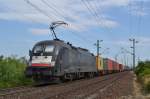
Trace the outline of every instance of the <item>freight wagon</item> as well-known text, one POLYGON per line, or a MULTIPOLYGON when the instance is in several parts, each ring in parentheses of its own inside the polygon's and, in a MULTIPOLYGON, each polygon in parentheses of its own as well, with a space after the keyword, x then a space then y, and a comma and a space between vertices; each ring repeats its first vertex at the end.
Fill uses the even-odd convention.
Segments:
POLYGON ((119 70, 121 73, 124 69, 122 64, 119 64, 119 70))
POLYGON ((119 72, 119 63, 113 60, 112 59, 113 65, 113 73, 118 72, 119 72))
POLYGON ((118 62, 115 61, 108 58, 101 58, 101 62, 102 64, 101 63, 102 66, 100 67, 104 68, 100 71, 104 72, 101 74, 107 74, 119 72, 123 71, 123 65, 118 63, 118 62))
POLYGON ((103 71, 105 71, 102 73, 107 74, 114 72, 113 71, 113 63, 111 59, 105 58, 103 60, 103 69, 104 67, 103 71))

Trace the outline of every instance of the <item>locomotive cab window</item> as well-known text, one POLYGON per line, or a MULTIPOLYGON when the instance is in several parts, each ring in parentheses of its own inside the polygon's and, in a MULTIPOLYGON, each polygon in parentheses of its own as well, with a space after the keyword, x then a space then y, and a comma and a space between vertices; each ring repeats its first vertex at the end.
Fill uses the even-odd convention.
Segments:
POLYGON ((45 50, 46 54, 48 52, 53 52, 54 48, 54 46, 52 45, 47 45, 45 46, 45 50))
POLYGON ((35 47, 33 51, 35 53, 40 53, 44 50, 43 49, 42 45, 39 45, 35 46, 35 47))

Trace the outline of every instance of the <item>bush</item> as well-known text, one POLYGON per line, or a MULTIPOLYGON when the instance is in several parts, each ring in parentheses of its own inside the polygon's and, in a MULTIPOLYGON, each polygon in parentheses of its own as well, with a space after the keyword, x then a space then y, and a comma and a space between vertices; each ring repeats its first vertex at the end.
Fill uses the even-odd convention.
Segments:
POLYGON ((150 82, 148 82, 145 86, 145 87, 144 90, 145 88, 146 93, 150 93, 150 82))
POLYGON ((31 80, 26 78, 24 74, 24 72, 26 65, 22 60, 23 59, 16 59, 18 58, 11 56, 13 57, 9 57, 5 58, 1 56, 0 59, 0 88, 14 87, 16 86, 27 85, 32 83, 32 81, 31 80))
POLYGON ((145 92, 149 92, 150 94, 150 61, 146 61, 144 62, 140 62, 137 67, 136 66, 135 72, 138 78, 138 79, 143 86, 143 87, 145 91, 145 92))

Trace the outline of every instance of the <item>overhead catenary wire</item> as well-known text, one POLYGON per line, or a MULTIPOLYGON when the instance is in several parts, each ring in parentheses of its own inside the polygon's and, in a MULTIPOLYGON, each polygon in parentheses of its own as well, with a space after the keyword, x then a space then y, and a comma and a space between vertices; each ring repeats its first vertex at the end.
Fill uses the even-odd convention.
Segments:
POLYGON ((90 10, 89 3, 84 1, 85 0, 81 0, 84 5, 88 10, 92 16, 93 16, 99 26, 100 25, 102 24, 100 23, 99 22, 98 18, 97 13, 93 12, 93 10, 91 8, 90 10))
MULTIPOLYGON (((110 32, 108 33, 113 32, 109 29, 111 28, 107 28, 109 27, 105 26, 104 21, 102 21, 102 17, 103 18, 101 14, 98 14, 94 7, 92 5, 89 1, 90 0, 81 0, 84 5, 88 10, 91 15, 93 16, 96 21, 96 22, 101 28, 104 24, 104 29, 103 29, 105 33, 106 33, 110 32)), ((98 9, 97 5, 95 5, 96 7, 96 9, 98 9)), ((107 35, 110 37, 112 36, 107 35)))
MULTIPOLYGON (((138 2, 141 3, 139 5, 139 9, 137 9, 137 14, 138 14, 138 12, 139 10, 141 14, 138 15, 136 16, 138 16, 137 23, 137 33, 139 34, 137 34, 140 38, 141 34, 141 27, 143 15, 140 15, 144 13, 144 1, 142 0, 138 2)), ((141 56, 141 50, 140 52, 138 47, 137 49, 138 53, 138 58, 142 57, 141 56)))
MULTIPOLYGON (((102 18, 103 18, 101 14, 98 14, 96 9, 97 9, 99 9, 97 6, 97 4, 95 4, 96 10, 92 5, 90 1, 89 3, 89 0, 81 0, 90 13, 94 16, 96 21, 97 21, 98 25, 100 25, 100 27, 105 24, 103 23, 102 18)), ((106 28, 108 29, 107 26, 106 28)), ((93 3, 94 5, 94 2, 93 3)))
MULTIPOLYGON (((129 36, 132 37, 133 35, 132 31, 133 33, 132 28, 133 28, 132 25, 132 0, 129 0, 128 8, 129 14, 128 13, 129 17, 128 15, 129 21, 129 29, 128 33, 129 31, 129 36)), ((131 54, 130 60, 132 60, 132 56, 131 54)), ((132 64, 131 67, 133 65, 132 61, 129 62, 132 64)))
MULTIPOLYGON (((102 19, 105 19, 104 16, 101 13, 100 14, 97 12, 99 8, 99 10, 102 11, 102 9, 100 5, 98 6, 98 2, 99 2, 99 0, 96 0, 97 2, 93 2, 94 5, 96 8, 95 10, 94 7, 91 8, 94 9, 97 14, 97 15, 101 24, 104 24, 104 22, 102 21, 102 19), (97 10, 96 9, 97 9, 97 10)), ((105 32, 109 32, 109 33, 113 31, 109 28, 107 26, 105 26, 105 32)), ((110 36, 110 34, 107 36, 112 37, 112 36, 110 36)), ((87 1, 90 4, 90 2, 87 0, 87 1)), ((91 6, 93 6, 91 5, 91 6)), ((91 2, 92 3, 92 2, 91 2)), ((116 36, 117 37, 117 36, 116 36)))
POLYGON ((129 0, 129 32, 130 36, 133 36, 133 34, 132 31, 133 33, 132 27, 133 29, 132 24, 132 0, 129 0))
MULTIPOLYGON (((81 0, 83 5, 85 6, 85 8, 87 8, 88 12, 93 16, 94 19, 94 18, 97 24, 98 25, 101 27, 103 25, 103 21, 101 20, 101 17, 98 15, 97 11, 93 8, 93 6, 90 4, 90 2, 87 0, 87 2, 83 0, 81 0)), ((98 9, 98 8, 97 8, 98 9)), ((104 29, 105 30, 105 29, 104 29)), ((106 31, 105 32, 106 32, 106 31)))
MULTIPOLYGON (((50 9, 54 10, 58 15, 62 16, 65 20, 68 16, 69 18, 72 17, 66 13, 65 13, 66 12, 61 9, 58 10, 57 8, 55 8, 56 7, 56 5, 55 6, 53 2, 50 2, 50 1, 48 2, 46 0, 41 0, 45 5, 47 5, 50 9), (49 4, 49 2, 51 3, 49 4), (50 5, 50 4, 52 4, 50 5)), ((74 25, 72 23, 67 21, 67 23, 72 25, 75 26, 76 28, 80 28, 81 29, 81 28, 75 25, 74 25)), ((66 21, 66 20, 65 21, 66 21)))
MULTIPOLYGON (((54 3, 54 2, 49 1, 51 0, 48 1, 44 0, 40 0, 51 9, 53 9, 57 14, 61 16, 65 19, 68 15, 68 14, 65 13, 67 12, 62 9, 59 9, 59 12, 57 8, 54 8, 58 6, 55 4, 54 3), (66 17, 66 15, 67 15, 67 16, 66 17)), ((71 16, 69 16, 69 17, 70 17, 71 16)))
MULTIPOLYGON (((89 9, 90 7, 91 9, 97 18, 100 25, 104 24, 103 23, 101 20, 102 17, 100 16, 99 15, 95 9, 92 5, 88 0, 86 0, 88 5, 89 5, 89 9)), ((96 7, 97 7, 97 6, 96 5, 96 7)))
MULTIPOLYGON (((137 31, 139 34, 140 36, 141 28, 142 17, 143 16, 139 14, 138 17, 139 15, 138 20, 137 27, 137 31)), ((142 0, 140 2, 140 9, 138 9, 142 12, 140 13, 143 13, 144 8, 143 4, 144 6, 144 1, 142 0)))
MULTIPOLYGON (((49 3, 44 0, 41 0, 43 3, 51 9, 54 10, 54 11, 56 14, 62 16, 65 20, 66 17, 62 14, 54 7, 49 4, 49 3)), ((63 20, 62 18, 61 20, 63 20)))
POLYGON ((97 12, 94 11, 93 13, 93 6, 92 8, 91 6, 92 9, 90 9, 89 4, 89 2, 86 3, 84 0, 81 0, 84 5, 88 10, 91 15, 93 16, 97 23, 97 24, 101 26, 102 23, 98 21, 100 20, 97 18, 99 18, 97 12))
POLYGON ((44 15, 48 17, 51 22, 55 20, 53 17, 49 16, 49 14, 48 14, 43 10, 41 9, 37 6, 28 0, 24 0, 26 3, 30 5, 38 11, 44 15))
MULTIPOLYGON (((39 7, 29 1, 29 0, 24 0, 27 3, 33 7, 37 10, 44 15, 53 20, 52 21, 55 20, 53 18, 49 16, 49 14, 47 14, 44 10, 40 9, 39 7)), ((92 42, 87 39, 88 39, 76 33, 72 32, 71 32, 74 35, 82 39, 81 40, 83 40, 87 44, 87 42, 92 42), (86 42, 86 41, 88 41, 86 42)), ((50 8, 50 5, 49 5, 50 8)), ((57 13, 58 13, 58 10, 57 13)), ((46 3, 46 2, 45 3, 46 3)), ((53 9, 54 10, 54 9, 53 9)), ((55 9, 56 10, 56 9, 55 9)), ((60 13, 59 13, 60 14, 60 13)))
MULTIPOLYGON (((56 13, 64 18, 65 20, 69 25, 70 27, 70 25, 77 28, 77 29, 81 30, 83 29, 78 26, 73 24, 71 23, 73 22, 66 21, 67 18, 71 18, 70 14, 69 16, 65 11, 62 10, 64 9, 59 9, 58 11, 57 5, 54 4, 54 2, 52 2, 45 0, 41 0, 43 3, 51 9, 55 11, 55 13, 56 13)), ((91 42, 91 39, 86 39, 90 42, 91 42)), ((85 40, 85 37, 81 37, 84 38, 85 40)), ((80 23, 80 25, 81 25, 81 24, 80 23)), ((83 24, 83 26, 84 26, 84 25, 83 24)), ((75 32, 75 34, 76 34, 76 33, 75 32)))
MULTIPOLYGON (((106 26, 105 25, 103 20, 101 19, 103 18, 100 13, 100 16, 92 5, 90 1, 88 0, 81 0, 84 5, 88 10, 89 12, 94 18, 99 26, 102 27, 104 24, 104 31, 105 33, 109 33, 113 31, 109 30, 111 29, 106 26)), ((106 37, 113 37, 111 36, 110 35, 110 34, 106 37)), ((98 9, 97 5, 96 4, 96 9, 98 9)))
MULTIPOLYGON (((61 8, 59 11, 55 7, 56 7, 56 5, 54 5, 53 3, 49 1, 48 3, 47 1, 44 0, 41 0, 45 5, 48 6, 50 9, 54 10, 56 14, 56 13, 61 16, 65 19, 65 22, 67 17, 69 16, 70 18, 71 16, 65 13, 65 11, 62 10, 61 8), (50 4, 49 3, 50 2, 50 4), (50 4, 52 4, 50 5, 50 4)), ((68 24, 71 24, 71 22, 68 22, 68 21, 67 22, 68 24)), ((75 27, 80 28, 76 26, 75 27)))
MULTIPOLYGON (((44 0, 40 0, 51 9, 54 10, 57 14, 61 16, 65 19, 67 17, 63 15, 65 14, 66 15, 65 13, 63 14, 58 11, 54 6, 52 7, 49 3, 44 0)), ((85 40, 89 42, 90 42, 92 41, 74 32, 71 32, 72 34, 80 38, 85 41, 85 40)), ((76 26, 74 26, 77 28, 80 28, 76 26)), ((70 22, 69 24, 71 24, 70 22)), ((62 10, 62 12, 63 12, 63 11, 62 10)))
MULTIPOLYGON (((103 19, 103 17, 101 13, 99 15, 97 12, 99 8, 100 12, 101 10, 102 12, 100 4, 98 7, 98 3, 92 2, 94 3, 92 4, 94 4, 96 8, 95 11, 100 19, 100 22, 102 17, 103 19)), ((98 2, 98 0, 96 1, 98 2)), ((88 0, 87 2, 89 2, 88 0)), ((94 8, 93 7, 93 9, 94 9, 94 8)))

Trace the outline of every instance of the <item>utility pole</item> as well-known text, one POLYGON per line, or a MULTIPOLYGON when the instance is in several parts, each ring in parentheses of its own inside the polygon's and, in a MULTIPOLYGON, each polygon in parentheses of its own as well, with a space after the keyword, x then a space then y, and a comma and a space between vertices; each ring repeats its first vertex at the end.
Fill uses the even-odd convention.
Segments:
POLYGON ((100 46, 100 42, 104 41, 102 40, 97 40, 97 43, 93 44, 97 47, 97 56, 99 56, 100 55, 99 50, 101 47, 100 46))
POLYGON ((136 58, 135 53, 135 44, 139 42, 137 41, 133 38, 134 39, 130 39, 128 40, 132 42, 132 46, 130 47, 134 50, 131 51, 133 51, 132 56, 133 54, 133 69, 135 69, 135 56, 136 58))
POLYGON ((97 50, 96 63, 97 69, 99 69, 100 65, 100 59, 99 54, 100 56, 99 50, 101 47, 100 46, 100 42, 104 41, 102 40, 97 40, 97 43, 93 44, 96 46, 97 50))

